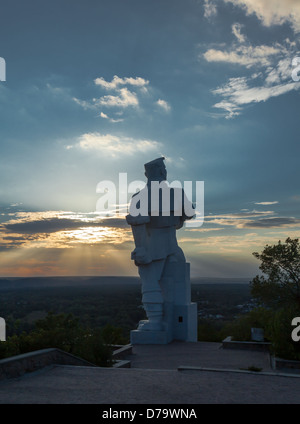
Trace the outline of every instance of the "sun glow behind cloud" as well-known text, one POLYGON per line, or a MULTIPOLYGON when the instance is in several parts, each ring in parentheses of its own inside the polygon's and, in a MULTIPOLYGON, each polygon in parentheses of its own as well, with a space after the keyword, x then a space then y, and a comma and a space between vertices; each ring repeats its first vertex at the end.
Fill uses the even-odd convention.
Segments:
MULTIPOLYGON (((130 258, 130 253, 134 246, 131 230, 126 222, 124 214, 106 218, 95 212, 85 213, 66 211, 46 211, 42 212, 23 212, 9 213, 0 228, 0 264, 3 275, 17 276, 40 275, 136 275, 136 268, 130 258), (18 263, 17 269, 14 263, 18 263)), ((180 230, 178 234, 179 243, 183 248, 187 258, 204 266, 210 255, 218 259, 218 269, 221 276, 226 270, 225 261, 232 261, 240 267, 242 263, 251 263, 251 252, 260 249, 266 242, 266 229, 269 233, 268 242, 276 242, 279 236, 298 236, 300 225, 300 220, 292 217, 280 217, 272 210, 244 210, 234 213, 209 215, 205 218, 203 227, 196 229, 180 230)), ((278 201, 271 202, 253 202, 259 206, 270 205, 278 206, 278 201)), ((193 270, 193 276, 197 276, 198 264, 193 270)))
POLYGON ((124 137, 110 134, 102 134, 97 132, 95 133, 87 133, 83 134, 78 138, 78 142, 74 145, 67 145, 65 149, 69 150, 75 147, 81 150, 97 152, 114 157, 126 155, 132 155, 140 151, 145 152, 158 151, 161 147, 161 143, 153 140, 139 139, 123 136, 124 137))
POLYGON ((78 213, 59 211, 47 211, 43 212, 20 212, 10 215, 8 220, 0 225, 0 265, 2 275, 14 276, 45 275, 97 275, 102 274, 110 275, 112 268, 115 275, 128 275, 131 263, 128 257, 128 246, 131 250, 132 239, 131 231, 122 215, 117 215, 112 218, 104 218, 97 213, 78 213))
POLYGON ((117 214, 113 219, 109 218, 105 218, 96 213, 84 214, 68 212, 54 211, 47 211, 45 212, 21 212, 16 214, 14 218, 9 220, 2 224, 0 228, 2 234, 0 241, 2 249, 7 249, 20 247, 25 248, 60 248, 67 249, 75 247, 81 244, 90 246, 101 243, 119 245, 129 240, 129 228, 125 228, 124 218, 117 214))

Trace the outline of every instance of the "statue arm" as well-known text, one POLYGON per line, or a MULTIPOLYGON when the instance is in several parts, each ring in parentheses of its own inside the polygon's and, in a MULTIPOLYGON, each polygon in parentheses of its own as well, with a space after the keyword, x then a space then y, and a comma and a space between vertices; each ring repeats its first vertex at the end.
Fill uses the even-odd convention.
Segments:
POLYGON ((183 191, 183 214, 184 220, 188 220, 192 219, 195 215, 195 208, 193 204, 187 197, 185 193, 183 191))
POLYGON ((182 189, 182 213, 180 217, 180 222, 177 226, 176 228, 177 230, 181 228, 186 220, 190 220, 190 219, 194 218, 195 214, 195 208, 193 204, 187 197, 184 191, 182 189))
POLYGON ((129 225, 131 225, 134 240, 135 244, 135 248, 131 255, 131 259, 135 261, 136 265, 140 265, 145 264, 152 262, 152 259, 146 249, 147 243, 147 231, 146 224, 150 222, 150 217, 148 216, 145 217, 141 216, 134 217, 130 215, 127 215, 126 220, 129 225))

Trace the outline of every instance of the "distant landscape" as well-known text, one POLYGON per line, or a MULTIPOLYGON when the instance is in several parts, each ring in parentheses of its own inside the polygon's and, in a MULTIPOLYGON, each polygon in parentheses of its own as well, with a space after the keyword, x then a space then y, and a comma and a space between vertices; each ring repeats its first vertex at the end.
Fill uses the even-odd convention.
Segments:
MULTIPOLYGON (((108 324, 121 329, 125 341, 129 342, 130 330, 135 329, 139 321, 145 318, 145 313, 142 307, 140 278, 136 277, 28 277, 24 278, 0 278, 0 314, 7 322, 7 335, 19 334, 23 331, 31 331, 36 320, 44 318, 48 312, 70 314, 79 319, 80 323, 91 328, 102 328, 108 324)), ((192 301, 198 303, 198 311, 199 323, 213 323, 218 326, 233 321, 238 315, 248 312, 253 307, 250 292, 248 279, 197 278, 192 280, 192 301)))
MULTIPOLYGON (((70 287, 75 286, 96 286, 110 284, 120 284, 124 285, 131 284, 140 284, 140 278, 134 276, 130 277, 110 276, 61 276, 55 277, 49 277, 0 277, 0 290, 25 288, 44 287, 61 287, 66 286, 70 287)), ((200 277, 191 279, 192 284, 248 284, 251 278, 218 278, 200 277)))

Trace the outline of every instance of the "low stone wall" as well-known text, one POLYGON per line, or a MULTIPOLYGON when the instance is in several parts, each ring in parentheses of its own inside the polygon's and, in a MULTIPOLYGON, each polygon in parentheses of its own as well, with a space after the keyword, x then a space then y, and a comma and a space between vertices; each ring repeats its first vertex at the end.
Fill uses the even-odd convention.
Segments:
POLYGON ((18 355, 0 360, 0 380, 4 378, 13 378, 22 376, 25 373, 35 371, 51 364, 89 366, 95 367, 95 365, 81 358, 80 358, 56 348, 49 348, 18 355))
MULTIPOLYGON (((0 380, 4 378, 12 378, 19 377, 28 372, 32 372, 52 364, 64 365, 85 366, 96 367, 96 365, 78 357, 56 348, 49 348, 14 356, 0 360, 0 380)), ((132 353, 132 345, 121 345, 115 347, 113 354, 114 368, 130 368, 131 362, 125 358, 132 353)))
POLYGON ((127 356, 132 354, 132 345, 130 344, 126 345, 114 345, 110 346, 114 349, 113 352, 113 359, 124 360, 127 356))
POLYGON ((131 361, 127 360, 118 360, 113 364, 113 368, 131 368, 131 361))
POLYGON ((113 367, 116 368, 131 368, 131 361, 126 359, 128 356, 132 354, 132 346, 133 345, 130 344, 126 345, 112 345, 113 351, 112 357, 113 359, 113 367))
POLYGON ((271 343, 265 342, 244 341, 233 341, 231 337, 232 336, 229 336, 222 341, 222 345, 224 349, 241 349, 248 350, 261 351, 265 351, 269 352, 270 350, 271 343))
POLYGON ((298 374, 299 373, 300 375, 300 361, 290 360, 286 360, 281 358, 273 357, 272 360, 272 368, 276 370, 283 371, 290 371, 294 372, 298 374))

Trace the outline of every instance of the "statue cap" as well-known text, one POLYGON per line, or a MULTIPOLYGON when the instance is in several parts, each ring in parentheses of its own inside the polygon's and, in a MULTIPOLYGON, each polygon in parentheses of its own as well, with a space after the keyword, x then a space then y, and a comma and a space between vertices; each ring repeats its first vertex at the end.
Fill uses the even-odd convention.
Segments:
POLYGON ((155 159, 145 164, 144 165, 145 170, 147 174, 151 173, 153 170, 158 168, 162 165, 164 164, 165 157, 162 157, 155 159))

